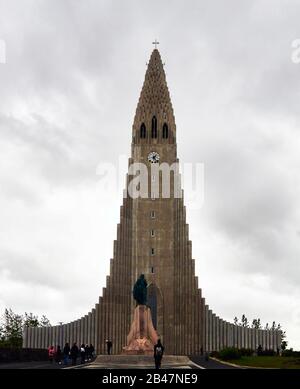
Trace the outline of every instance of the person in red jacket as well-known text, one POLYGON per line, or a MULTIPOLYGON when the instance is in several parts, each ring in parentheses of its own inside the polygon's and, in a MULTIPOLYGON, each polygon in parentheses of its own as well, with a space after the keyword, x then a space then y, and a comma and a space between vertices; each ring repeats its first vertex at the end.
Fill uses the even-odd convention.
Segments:
POLYGON ((55 352, 54 346, 50 346, 48 349, 48 355, 50 363, 53 363, 55 352))

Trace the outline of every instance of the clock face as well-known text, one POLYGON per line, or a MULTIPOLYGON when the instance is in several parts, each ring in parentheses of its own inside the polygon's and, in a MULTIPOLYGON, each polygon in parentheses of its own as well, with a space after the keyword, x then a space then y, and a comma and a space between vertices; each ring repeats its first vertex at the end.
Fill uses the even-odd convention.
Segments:
POLYGON ((154 152, 150 152, 148 156, 148 161, 152 163, 158 163, 160 158, 159 154, 157 152, 153 151, 154 152))

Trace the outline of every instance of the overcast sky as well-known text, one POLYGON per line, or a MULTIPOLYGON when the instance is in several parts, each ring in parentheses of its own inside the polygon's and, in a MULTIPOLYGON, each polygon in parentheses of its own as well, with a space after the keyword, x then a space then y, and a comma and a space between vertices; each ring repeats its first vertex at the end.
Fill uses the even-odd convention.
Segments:
POLYGON ((279 321, 287 332, 290 346, 300 349, 300 182, 299 178, 300 148, 299 128, 300 122, 300 64, 292 63, 292 41, 300 37, 300 1, 216 1, 72 0, 0 0, 0 40, 6 44, 6 63, 0 64, 0 310, 9 307, 18 312, 30 311, 47 315, 53 324, 74 320, 92 308, 105 285, 120 211, 121 191, 109 197, 101 191, 96 170, 100 162, 112 162, 117 166, 119 155, 130 155, 131 130, 134 114, 154 39, 159 39, 177 124, 178 154, 181 162, 203 162, 205 167, 205 202, 200 210, 186 210, 199 284, 211 308, 224 319, 230 320, 245 313, 249 320, 259 316, 263 322, 279 321))

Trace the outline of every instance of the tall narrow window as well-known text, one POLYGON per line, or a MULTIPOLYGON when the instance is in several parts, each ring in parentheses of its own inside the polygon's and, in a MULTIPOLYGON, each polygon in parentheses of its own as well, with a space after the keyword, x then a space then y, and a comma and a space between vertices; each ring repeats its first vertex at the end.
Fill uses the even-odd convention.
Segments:
POLYGON ((151 211, 151 215, 150 213, 151 217, 152 218, 154 219, 155 217, 155 211, 151 211))
POLYGON ((167 139, 168 137, 168 127, 167 123, 164 123, 163 128, 163 139, 167 139))
POLYGON ((146 127, 144 123, 142 123, 140 129, 140 138, 145 139, 146 137, 146 127))
POLYGON ((152 130, 151 134, 152 138, 157 138, 157 120, 156 116, 153 116, 152 121, 152 130))
POLYGON ((151 230, 151 237, 154 237, 155 235, 155 231, 153 230, 151 230))
POLYGON ((155 251, 154 248, 151 248, 151 255, 154 256, 155 255, 155 251))

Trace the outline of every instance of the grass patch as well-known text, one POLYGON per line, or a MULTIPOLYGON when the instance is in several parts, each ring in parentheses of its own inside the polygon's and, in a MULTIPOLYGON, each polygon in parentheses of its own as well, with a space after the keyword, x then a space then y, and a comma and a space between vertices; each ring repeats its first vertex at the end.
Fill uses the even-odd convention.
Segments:
POLYGON ((300 369, 300 357, 291 357, 269 356, 243 356, 238 359, 232 359, 228 360, 228 362, 243 366, 248 366, 262 368, 266 368, 289 369, 300 369))

